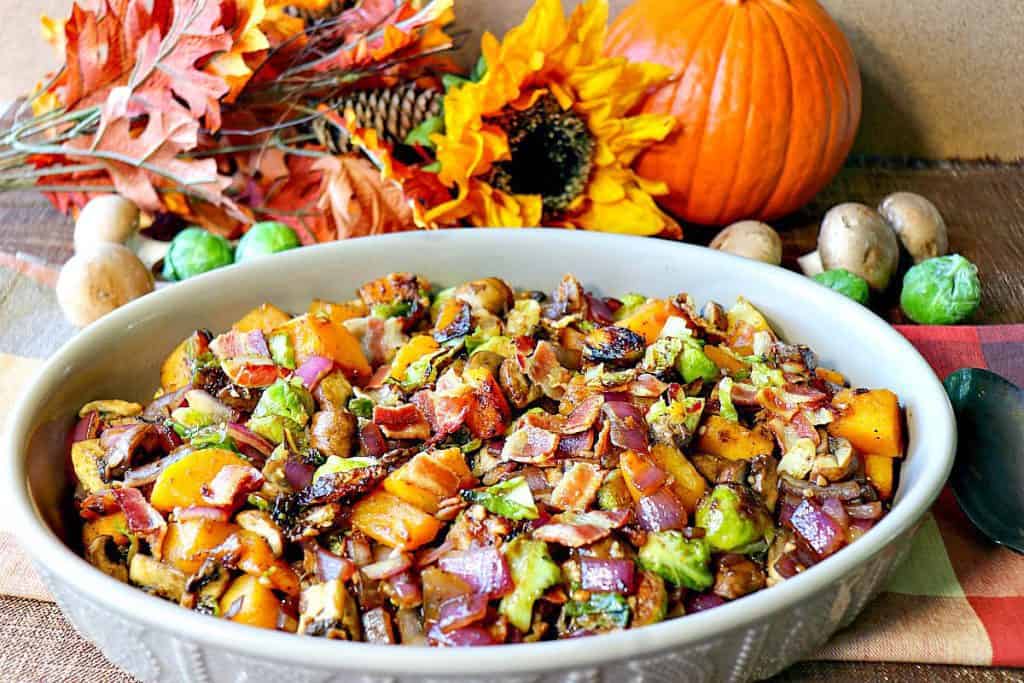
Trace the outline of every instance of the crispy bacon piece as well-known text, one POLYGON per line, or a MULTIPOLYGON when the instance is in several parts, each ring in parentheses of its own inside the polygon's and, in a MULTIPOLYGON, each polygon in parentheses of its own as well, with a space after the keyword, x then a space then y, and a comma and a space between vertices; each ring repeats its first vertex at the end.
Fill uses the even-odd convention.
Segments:
POLYGON ((612 530, 622 527, 630 517, 630 510, 625 509, 610 511, 595 511, 583 513, 566 512, 552 517, 550 522, 534 530, 532 535, 535 539, 575 548, 588 545, 609 536, 612 530))
POLYGON ((220 469, 211 482, 202 486, 201 494, 205 502, 214 507, 233 509, 238 507, 244 502, 247 495, 260 489, 264 482, 264 477, 260 471, 249 465, 226 465, 220 469))
POLYGON ((270 358, 270 353, 262 331, 254 330, 247 332, 242 332, 235 330, 231 330, 218 336, 210 343, 210 349, 219 360, 242 358, 270 358))
POLYGON ((543 429, 529 425, 525 425, 507 437, 501 453, 501 459, 531 464, 547 463, 552 459, 559 443, 559 435, 543 429))
POLYGON ((592 464, 578 462, 569 469, 552 492, 550 498, 550 504, 554 507, 565 510, 585 511, 594 500, 602 483, 605 472, 592 464))
POLYGON ((115 488, 110 491, 114 499, 124 514, 130 532, 145 539, 149 543, 152 554, 157 560, 162 558, 162 544, 167 531, 166 521, 156 509, 152 507, 139 490, 134 488, 115 488))
POLYGON ((627 392, 634 396, 649 398, 654 398, 659 396, 668 388, 668 384, 660 380, 652 374, 643 373, 627 385, 627 392))
POLYGON ((472 403, 467 407, 465 415, 465 423, 474 438, 488 439, 504 433, 511 415, 511 410, 500 387, 491 373, 486 371, 471 374, 470 382, 474 387, 472 394, 472 403))
POLYGON ((287 376, 289 371, 285 368, 276 365, 268 359, 252 358, 231 358, 223 361, 221 365, 224 373, 232 383, 242 387, 253 388, 267 387, 279 379, 287 376))
POLYGON ((425 440, 430 438, 430 425, 416 404, 408 403, 393 407, 377 405, 373 410, 373 423, 380 427, 385 436, 392 439, 412 439, 425 440))
POLYGON ((595 394, 586 398, 580 403, 566 416, 564 424, 561 429, 562 435, 574 434, 589 430, 594 424, 600 415, 604 400, 603 394, 595 394))
POLYGON ((532 355, 527 359, 524 369, 528 377, 540 387, 546 396, 558 400, 563 396, 571 376, 571 372, 560 364, 555 348, 549 341, 539 341, 532 355))

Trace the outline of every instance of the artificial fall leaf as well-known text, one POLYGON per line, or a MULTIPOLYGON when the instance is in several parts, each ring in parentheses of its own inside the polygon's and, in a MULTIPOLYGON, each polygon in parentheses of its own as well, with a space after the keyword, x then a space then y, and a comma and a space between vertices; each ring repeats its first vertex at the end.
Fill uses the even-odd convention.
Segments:
POLYGON ((317 205, 321 196, 322 172, 315 168, 319 160, 309 156, 290 156, 286 159, 288 174, 262 185, 251 178, 248 203, 256 208, 261 219, 272 219, 286 223, 294 229, 304 245, 336 240, 336 233, 324 213, 317 205))
POLYGON ((345 155, 334 157, 325 157, 316 162, 315 167, 323 172, 322 196, 318 207, 329 214, 339 239, 410 230, 415 228, 412 211, 400 186, 395 182, 382 177, 378 169, 362 156, 345 155))
POLYGON ((164 208, 156 188, 187 187, 189 192, 215 204, 230 207, 232 203, 221 194, 228 181, 217 174, 216 160, 210 159, 185 159, 178 156, 196 147, 199 127, 197 121, 179 107, 168 111, 151 111, 142 130, 133 129, 130 117, 125 114, 128 96, 124 87, 114 90, 102 112, 100 129, 93 135, 83 136, 69 142, 67 156, 73 159, 77 156, 88 163, 98 162, 106 168, 118 192, 145 210, 156 211, 164 208), (82 150, 82 154, 76 155, 74 150, 82 150))
POLYGON ((215 55, 206 67, 209 72, 219 76, 227 82, 230 89, 224 101, 228 103, 234 102, 253 74, 246 56, 265 50, 271 46, 267 38, 261 29, 261 24, 265 21, 267 12, 264 0, 237 0, 235 9, 234 26, 231 31, 234 42, 230 50, 215 55))

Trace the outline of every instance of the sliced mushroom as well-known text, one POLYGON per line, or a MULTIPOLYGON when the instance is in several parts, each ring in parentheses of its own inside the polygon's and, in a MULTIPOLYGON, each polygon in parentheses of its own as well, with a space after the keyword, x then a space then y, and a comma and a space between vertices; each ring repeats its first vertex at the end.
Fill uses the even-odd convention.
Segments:
POLYGON ((824 270, 845 269, 865 279, 872 288, 878 291, 885 290, 897 269, 899 257, 899 245, 894 231, 876 211, 862 204, 847 203, 832 207, 823 219, 818 241, 818 248, 824 270))
POLYGON ((750 481, 751 487, 760 497, 769 511, 774 511, 778 493, 778 480, 777 461, 773 456, 761 454, 750 459, 750 481))
POLYGON ((132 583, 154 594, 174 601, 179 602, 185 592, 186 582, 185 574, 173 566, 163 563, 150 556, 137 553, 132 559, 129 568, 129 577, 132 583))
POLYGON ((184 592, 179 602, 181 606, 204 613, 216 615, 219 609, 219 601, 231 582, 231 573, 215 557, 207 557, 197 572, 187 579, 184 592))
POLYGON ((895 231, 904 246, 913 258, 915 263, 946 254, 949 248, 947 227, 942 216, 933 203, 920 195, 908 192, 897 192, 886 197, 879 205, 878 212, 895 231))
POLYGON ((797 260, 802 272, 809 277, 822 273, 824 269, 819 251, 815 250, 798 258, 797 260))
POLYGON ((714 594, 727 600, 733 600, 763 588, 766 582, 765 572, 758 564, 743 555, 729 552, 718 559, 717 568, 713 590, 714 594))
POLYGON ((469 304, 474 309, 483 309, 495 315, 502 315, 514 305, 514 291, 503 281, 494 277, 490 277, 465 283, 456 288, 454 297, 469 304))
POLYGON ((751 220, 746 220, 731 224, 718 233, 710 243, 710 248, 722 251, 750 259, 776 265, 781 264, 782 254, 782 242, 777 232, 770 226, 762 222, 751 220))
POLYGON ((112 536, 103 535, 95 538, 88 546, 85 553, 87 561, 107 575, 127 584, 129 577, 128 572, 118 548, 112 536))
POLYGON ((355 416, 347 412, 331 410, 323 410, 313 414, 310 429, 310 445, 325 454, 338 456, 344 458, 351 454, 355 438, 357 424, 355 416))
POLYGON ((352 386, 341 371, 335 371, 324 377, 317 385, 313 394, 321 410, 334 410, 338 411, 345 410, 353 394, 352 386))
POLYGON ((275 557, 281 557, 284 551, 284 537, 279 527, 268 513, 258 510, 245 510, 236 515, 235 520, 242 528, 257 534, 266 540, 275 557))
POLYGON ((515 359, 509 358, 503 361, 499 368, 498 379, 500 385, 509 401, 518 409, 522 409, 530 403, 540 398, 543 393, 539 386, 530 382, 515 359))
POLYGON ((298 634, 346 640, 361 640, 361 633, 358 604, 339 579, 312 585, 302 591, 300 599, 300 617, 298 627, 298 634))

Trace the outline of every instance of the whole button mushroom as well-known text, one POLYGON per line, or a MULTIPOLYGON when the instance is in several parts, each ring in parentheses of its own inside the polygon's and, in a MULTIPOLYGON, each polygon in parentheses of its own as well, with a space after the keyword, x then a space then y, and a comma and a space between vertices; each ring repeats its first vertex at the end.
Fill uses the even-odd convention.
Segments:
POLYGON ((138 232, 140 212, 134 203, 118 195, 109 194, 92 198, 81 211, 75 224, 74 233, 74 247, 76 251, 81 251, 99 243, 109 243, 124 244, 138 232))
POLYGON ((153 275, 132 251, 123 245, 111 243, 97 243, 73 256, 62 268, 56 286, 56 293, 59 304, 70 322, 76 326, 83 327, 127 302, 150 292, 155 288, 153 275))
POLYGON ((752 220, 746 220, 729 225, 717 234, 710 244, 711 248, 747 258, 775 265, 780 265, 782 257, 782 242, 777 232, 767 224, 752 220))
POLYGON ((893 230, 876 211, 865 205, 856 203, 844 203, 831 208, 823 219, 818 240, 818 249, 823 270, 844 269, 865 279, 876 292, 885 290, 898 267, 899 255, 899 244, 893 230))
POLYGON ((916 264, 928 259, 944 255, 948 252, 948 237, 947 228, 943 218, 934 204, 924 197, 910 192, 897 192, 886 197, 880 204, 878 209, 879 213, 892 227, 916 264))

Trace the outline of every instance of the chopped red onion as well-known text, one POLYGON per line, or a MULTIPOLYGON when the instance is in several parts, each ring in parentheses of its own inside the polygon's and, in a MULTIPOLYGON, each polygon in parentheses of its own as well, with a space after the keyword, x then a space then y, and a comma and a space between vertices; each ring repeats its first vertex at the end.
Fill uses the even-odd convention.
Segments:
POLYGON ((315 471, 315 467, 296 458, 290 458, 285 462, 284 469, 285 477, 291 487, 297 490, 303 489, 309 486, 312 482, 313 475, 315 471))
POLYGON ((653 494, 640 499, 637 504, 637 518, 640 526, 648 531, 654 532, 675 529, 683 529, 687 523, 687 513, 678 499, 668 487, 663 487, 653 494))
POLYGON ((799 563, 792 553, 787 553, 778 558, 774 566, 775 571, 784 578, 790 578, 799 573, 799 563))
POLYGON ((99 415, 98 411, 91 411, 77 421, 71 433, 71 443, 76 443, 80 441, 92 439, 96 438, 98 433, 100 424, 99 415))
POLYGON ((334 362, 330 359, 320 356, 312 356, 308 358, 296 369, 295 374, 301 378, 307 389, 313 391, 321 379, 333 370, 334 362))
POLYGON ((449 553, 438 560, 439 568, 462 579, 476 592, 492 597, 500 597, 511 591, 514 586, 506 559, 493 547, 482 548, 478 547, 449 553))
POLYGON ((830 556, 840 548, 845 542, 845 534, 840 524, 833 519, 817 504, 811 500, 805 499, 793 512, 790 518, 789 523, 800 539, 817 555, 818 559, 830 556))
POLYGON ((360 430, 359 439, 362 450, 370 457, 379 457, 385 454, 388 449, 386 441, 382 432, 378 426, 371 422, 367 422, 360 430))
POLYGON ((849 527, 849 518, 847 511, 842 502, 835 498, 827 498, 822 505, 822 509, 827 515, 837 522, 844 531, 849 527))
POLYGON ((388 578, 387 582, 393 593, 391 600, 400 608, 411 608, 420 606, 423 598, 421 584, 413 575, 410 571, 407 570, 388 578))
POLYGON ((317 577, 322 581, 329 581, 337 579, 343 582, 348 581, 354 574, 356 570, 356 564, 350 560, 337 555, 325 549, 317 544, 315 552, 317 577))
POLYGON ((202 499, 213 506, 233 509, 239 507, 244 501, 247 495, 260 489, 264 482, 264 478, 260 470, 247 465, 226 465, 221 467, 210 483, 204 486, 202 492, 202 499))
POLYGON ((687 613, 693 613, 703 611, 724 605, 727 602, 722 598, 712 593, 691 594, 685 602, 685 609, 687 613))
POLYGON ((440 606, 437 626, 444 632, 448 633, 464 628, 481 620, 486 616, 488 604, 487 597, 480 595, 460 595, 444 601, 440 606))
POLYGON ((847 505, 845 509, 850 518, 862 520, 877 520, 883 515, 883 507, 881 501, 875 501, 867 503, 847 505))
POLYGON ((644 454, 649 453, 648 427, 640 409, 630 403, 622 402, 607 402, 603 407, 603 411, 611 425, 610 439, 613 444, 621 448, 632 450, 644 454))
POLYGON ((130 487, 139 487, 154 483, 162 471, 185 456, 193 452, 193 448, 189 446, 183 446, 172 451, 169 455, 141 466, 127 470, 124 476, 124 485, 130 487))
POLYGON ((430 639, 439 645, 449 647, 464 647, 493 645, 498 643, 488 630, 479 626, 468 626, 445 633, 436 623, 428 634, 430 639))
POLYGON ((584 590, 598 592, 609 592, 631 594, 635 588, 635 564, 632 560, 618 559, 605 559, 585 557, 581 559, 581 585, 584 590))
POLYGON ((168 418, 171 412, 181 406, 184 402, 186 393, 194 389, 193 385, 189 384, 173 392, 165 394, 155 399, 147 405, 143 412, 142 417, 149 420, 160 420, 168 418))
POLYGON ((264 456, 269 456, 274 449, 274 445, 269 441, 242 425, 237 423, 229 423, 227 426, 227 433, 237 444, 249 446, 264 456))
POLYGON ((399 552, 393 552, 386 558, 363 567, 359 570, 368 578, 372 580, 381 580, 386 579, 406 571, 412 564, 412 558, 408 554, 399 552))

